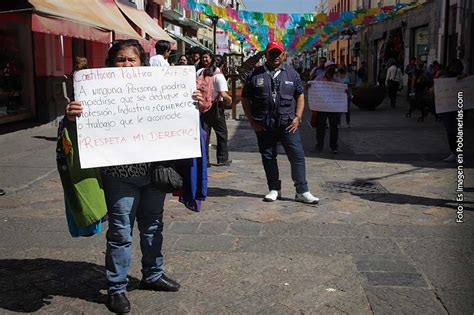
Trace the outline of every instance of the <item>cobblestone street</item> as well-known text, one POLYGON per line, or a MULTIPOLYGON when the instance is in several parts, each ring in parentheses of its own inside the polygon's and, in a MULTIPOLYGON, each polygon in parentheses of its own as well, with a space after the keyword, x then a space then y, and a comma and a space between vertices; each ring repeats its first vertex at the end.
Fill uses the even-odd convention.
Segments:
MULTIPOLYGON (((295 202, 289 164, 282 148, 279 160, 283 199, 272 203, 263 203, 262 198, 267 191, 265 176, 257 148, 255 135, 246 121, 228 120, 231 167, 209 167, 209 196, 201 213, 194 213, 184 208, 175 197, 168 196, 165 206, 165 269, 167 274, 182 284, 178 293, 156 293, 138 290, 141 275, 138 233, 135 234, 129 298, 132 304, 132 314, 458 314, 472 314, 474 310, 474 170, 474 129, 467 129, 464 139, 465 155, 464 224, 456 223, 456 164, 441 162, 449 150, 443 126, 430 115, 422 122, 417 122, 417 117, 405 118, 406 103, 392 110, 387 101, 374 111, 362 111, 351 107, 351 128, 347 127, 343 116, 340 131, 340 153, 334 156, 327 147, 321 154, 309 153, 315 144, 314 130, 309 125, 309 113, 305 113, 301 130, 306 154, 307 177, 311 191, 321 199, 319 206, 311 206, 295 202)), ((104 262, 105 232, 90 238, 71 238, 67 230, 61 184, 55 166, 55 125, 49 124, 1 135, 0 187, 8 193, 0 198, 0 313, 83 314, 105 314, 106 287, 104 262)), ((211 161, 215 161, 215 150, 211 149, 211 161)))

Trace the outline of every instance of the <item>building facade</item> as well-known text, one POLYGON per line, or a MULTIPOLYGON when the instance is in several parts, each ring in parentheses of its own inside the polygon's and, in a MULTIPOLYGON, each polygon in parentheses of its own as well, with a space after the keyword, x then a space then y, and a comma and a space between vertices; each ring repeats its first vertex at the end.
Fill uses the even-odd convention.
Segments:
POLYGON ((474 38, 474 5, 472 0, 439 0, 438 9, 440 13, 440 22, 437 30, 438 38, 437 55, 437 60, 443 64, 447 64, 452 58, 458 58, 463 62, 465 74, 474 74, 474 38))
MULTIPOLYGON (((178 44, 177 50, 170 55, 170 62, 176 62, 180 55, 188 53, 191 48, 199 48, 203 50, 213 51, 214 43, 214 29, 213 25, 208 25, 201 21, 202 16, 195 12, 186 11, 180 5, 179 0, 164 0, 162 8, 163 26, 169 33, 173 37, 177 40, 178 44)), ((243 0, 200 0, 199 2, 211 5, 216 5, 224 7, 231 7, 237 10, 245 7, 243 0)))
MULTIPOLYGON (((139 10, 137 3, 128 1, 117 2, 106 0, 97 0, 84 2, 76 1, 68 2, 60 0, 20 0, 0 2, 0 124, 9 123, 24 120, 31 120, 39 122, 47 122, 63 115, 66 102, 73 97, 72 76, 76 57, 87 57, 89 69, 103 67, 107 51, 112 41, 117 39, 132 38, 137 39, 149 53, 155 42, 160 39, 173 40, 157 25, 157 20, 150 16, 143 10, 139 10)), ((159 5, 154 1, 140 0, 141 8, 153 7, 159 5)))
MULTIPOLYGON (((338 64, 345 65, 350 65, 354 59, 355 55, 352 50, 351 47, 352 34, 340 34, 337 40, 331 42, 328 46, 328 58, 338 64)), ((329 0, 328 9, 329 7, 329 14, 334 13, 340 13, 346 11, 353 11, 357 9, 357 1, 341 0, 329 0)))
POLYGON ((411 57, 415 57, 428 65, 438 58, 437 54, 438 50, 438 38, 437 34, 440 18, 439 1, 431 0, 421 1, 420 5, 406 11, 394 17, 389 18, 382 22, 374 23, 362 28, 359 33, 360 37, 359 50, 360 60, 366 62, 367 66, 369 82, 384 84, 387 64, 390 59, 394 59, 402 69, 407 65, 411 57))

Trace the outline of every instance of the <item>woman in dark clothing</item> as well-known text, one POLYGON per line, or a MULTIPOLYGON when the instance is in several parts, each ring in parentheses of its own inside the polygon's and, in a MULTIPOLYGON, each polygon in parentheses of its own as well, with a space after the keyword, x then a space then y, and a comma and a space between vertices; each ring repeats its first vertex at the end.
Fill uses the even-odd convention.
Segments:
MULTIPOLYGON (((110 311, 117 313, 126 313, 130 311, 130 304, 126 296, 127 287, 132 255, 132 234, 134 222, 136 219, 140 235, 140 244, 142 255, 142 280, 139 287, 144 290, 161 291, 178 291, 180 286, 177 282, 169 278, 164 274, 162 249, 163 239, 163 210, 166 193, 158 190, 150 183, 150 163, 145 163, 110 166, 101 168, 101 173, 108 210, 109 224, 106 236, 107 241, 105 265, 108 288, 108 295, 107 306, 110 311)), ((106 67, 139 67, 148 65, 148 60, 142 47, 137 40, 121 40, 114 43, 107 53, 106 67)), ((71 123, 75 123, 76 117, 80 116, 84 109, 80 102, 74 101, 66 106, 66 117, 71 123)), ((202 96, 200 91, 193 92, 193 98, 202 103, 202 96)))

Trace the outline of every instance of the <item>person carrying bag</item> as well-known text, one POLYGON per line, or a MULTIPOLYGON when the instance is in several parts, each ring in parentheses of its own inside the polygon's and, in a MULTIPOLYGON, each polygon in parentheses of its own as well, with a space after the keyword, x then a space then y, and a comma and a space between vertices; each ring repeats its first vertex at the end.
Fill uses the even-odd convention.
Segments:
MULTIPOLYGON (((202 54, 201 58, 201 62, 204 67, 197 72, 197 85, 204 98, 204 107, 209 104, 209 109, 201 114, 201 120, 202 126, 207 135, 207 144, 209 145, 211 128, 215 130, 217 141, 217 149, 216 156, 217 162, 214 166, 229 166, 231 162, 228 157, 228 149, 227 145, 228 139, 228 133, 225 119, 224 108, 221 104, 232 104, 232 99, 228 93, 228 89, 227 82, 219 67, 223 64, 223 57, 218 55, 213 57, 207 52, 202 54)), ((208 166, 210 166, 209 159, 208 145, 206 155, 208 159, 208 166)))

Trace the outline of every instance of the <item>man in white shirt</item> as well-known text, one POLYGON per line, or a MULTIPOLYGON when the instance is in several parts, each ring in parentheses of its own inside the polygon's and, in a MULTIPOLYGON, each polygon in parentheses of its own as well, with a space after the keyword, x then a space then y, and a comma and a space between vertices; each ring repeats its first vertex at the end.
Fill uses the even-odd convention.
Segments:
POLYGON ((163 40, 159 40, 155 45, 156 55, 151 57, 150 60, 150 66, 170 66, 170 65, 167 60, 170 54, 171 49, 171 45, 170 42, 163 40))
POLYGON ((396 105, 396 99, 398 90, 401 88, 402 84, 402 74, 401 70, 398 66, 396 61, 392 58, 389 62, 389 68, 388 68, 385 82, 390 99, 391 103, 391 107, 394 108, 396 105))

